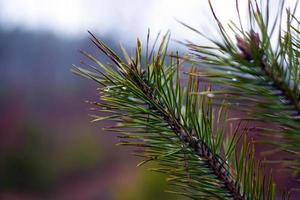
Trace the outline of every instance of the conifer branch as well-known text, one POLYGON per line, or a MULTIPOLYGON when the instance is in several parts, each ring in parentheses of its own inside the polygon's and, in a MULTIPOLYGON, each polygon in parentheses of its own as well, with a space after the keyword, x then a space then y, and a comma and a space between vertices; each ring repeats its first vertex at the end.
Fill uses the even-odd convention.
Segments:
MULTIPOLYGON (((164 173, 169 174, 168 182, 176 187, 174 193, 184 195, 193 199, 234 199, 238 200, 251 199, 275 199, 275 185, 272 180, 272 176, 267 176, 261 168, 261 163, 257 164, 254 155, 254 147, 246 140, 239 140, 243 135, 238 127, 226 137, 226 110, 224 106, 220 105, 216 116, 209 97, 190 95, 202 91, 212 93, 211 88, 203 89, 200 79, 188 74, 187 86, 182 86, 180 75, 181 61, 178 55, 170 57, 169 64, 166 60, 169 34, 165 35, 156 54, 153 50, 150 57, 143 59, 141 43, 138 39, 135 58, 131 58, 124 52, 127 64, 101 41, 91 34, 93 43, 106 55, 111 59, 114 65, 110 66, 105 65, 91 55, 82 51, 85 56, 95 63, 98 67, 91 66, 94 72, 75 66, 74 72, 97 82, 101 85, 100 94, 101 102, 94 104, 100 107, 101 112, 110 113, 109 117, 96 116, 94 121, 109 120, 116 122, 117 124, 105 130, 121 133, 123 141, 119 144, 127 146, 143 147, 143 152, 137 151, 137 155, 146 158, 139 165, 156 160, 162 167, 151 170, 164 173)), ((189 73, 197 73, 192 68, 189 73)))
MULTIPOLYGON (((245 40, 239 36, 236 36, 237 40, 237 46, 241 52, 241 56, 250 62, 255 58, 254 62, 262 68, 261 76, 266 76, 266 80, 270 80, 273 84, 272 85, 275 89, 280 90, 282 93, 286 98, 295 108, 297 112, 294 114, 299 115, 300 113, 300 104, 299 100, 295 94, 294 88, 290 87, 285 81, 279 73, 274 72, 274 68, 276 68, 276 66, 271 66, 266 59, 267 55, 264 54, 264 49, 262 49, 261 45, 262 45, 258 34, 251 30, 249 34, 248 33, 250 40, 251 41, 245 40), (251 50, 254 49, 260 54, 258 55, 253 55, 253 53, 256 53, 251 50)), ((272 64, 276 65, 279 63, 274 63, 272 64)))
MULTIPOLYGON (((206 144, 200 139, 192 135, 197 135, 194 133, 189 133, 180 122, 180 120, 175 117, 168 111, 162 111, 155 108, 152 108, 154 112, 157 112, 167 123, 174 132, 179 138, 181 142, 187 144, 187 146, 194 150, 195 154, 201 158, 205 159, 207 164, 214 174, 224 183, 225 187, 232 196, 234 200, 245 200, 245 198, 240 192, 240 185, 236 182, 234 180, 232 176, 228 170, 228 167, 226 167, 226 162, 218 155, 212 153, 207 144, 206 144)), ((154 90, 150 87, 144 82, 140 83, 137 83, 137 85, 140 85, 142 90, 147 97, 152 101, 159 105, 163 105, 163 103, 156 99, 154 94, 154 90)))
MULTIPOLYGON (((283 21, 285 6, 285 1, 281 0, 278 5, 278 10, 275 19, 271 23, 270 14, 271 10, 269 0, 266 1, 265 8, 262 0, 260 4, 255 0, 248 0, 248 15, 250 27, 246 28, 239 17, 238 25, 232 22, 228 24, 229 29, 228 31, 218 18, 211 1, 209 0, 210 7, 216 22, 218 26, 221 39, 217 40, 207 38, 212 42, 212 46, 204 46, 188 42, 186 44, 192 52, 191 54, 195 55, 191 62, 199 66, 201 72, 192 74, 216 85, 221 85, 223 89, 215 90, 210 96, 216 101, 222 101, 226 100, 232 109, 236 109, 242 111, 247 114, 244 120, 259 121, 268 123, 281 128, 280 130, 271 129, 262 129, 262 133, 268 136, 272 136, 276 134, 285 139, 273 141, 271 139, 263 142, 275 145, 275 147, 293 154, 293 169, 297 171, 297 167, 300 163, 298 157, 300 150, 300 70, 299 57, 299 22, 295 16, 298 0, 293 9, 287 8, 285 16, 287 17, 285 29, 283 27, 283 21), (229 37, 233 33, 235 38, 229 37), (273 33, 278 30, 277 34, 273 33)), ((183 23, 182 24, 198 34, 203 35, 201 32, 183 23)), ((196 95, 206 95, 209 93, 203 92, 193 94, 196 95)), ((237 2, 237 13, 240 18, 239 8, 237 2)), ((290 161, 288 166, 291 167, 290 161)))

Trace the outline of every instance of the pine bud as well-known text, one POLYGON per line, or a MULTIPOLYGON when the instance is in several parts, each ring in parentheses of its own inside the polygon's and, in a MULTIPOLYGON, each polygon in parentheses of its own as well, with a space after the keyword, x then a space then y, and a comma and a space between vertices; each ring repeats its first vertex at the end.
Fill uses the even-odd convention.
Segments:
POLYGON ((241 56, 245 59, 249 61, 253 60, 252 50, 257 50, 259 49, 260 39, 258 33, 257 33, 252 30, 251 29, 249 36, 250 34, 250 38, 249 39, 240 37, 241 36, 237 35, 236 34, 237 46, 241 52, 241 56))

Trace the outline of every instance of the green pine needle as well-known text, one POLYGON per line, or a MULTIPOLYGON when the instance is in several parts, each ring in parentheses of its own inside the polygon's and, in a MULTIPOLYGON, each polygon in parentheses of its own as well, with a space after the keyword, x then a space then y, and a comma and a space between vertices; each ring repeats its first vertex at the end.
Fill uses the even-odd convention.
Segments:
POLYGON ((101 41, 92 35, 91 41, 112 61, 110 65, 105 64, 86 52, 81 52, 96 65, 89 65, 92 71, 76 66, 73 71, 77 74, 97 82, 100 87, 100 102, 94 104, 107 117, 95 116, 93 121, 109 120, 115 124, 106 130, 121 134, 120 145, 137 147, 136 154, 144 159, 137 165, 140 166, 152 161, 158 162, 159 167, 150 170, 168 174, 167 182, 171 185, 172 192, 194 199, 275 199, 275 185, 272 180, 272 176, 266 173, 261 162, 257 162, 254 156, 254 145, 245 137, 244 130, 238 127, 227 133, 227 114, 226 101, 216 107, 211 96, 215 93, 208 84, 203 83, 197 74, 201 72, 191 66, 184 76, 181 71, 185 69, 183 60, 178 54, 168 53, 167 49, 170 33, 165 34, 156 53, 154 47, 150 52, 147 40, 146 57, 143 56, 142 45, 138 39, 135 57, 130 57, 123 49, 125 59, 122 59, 118 56, 101 41), (201 93, 206 95, 192 95, 201 93))

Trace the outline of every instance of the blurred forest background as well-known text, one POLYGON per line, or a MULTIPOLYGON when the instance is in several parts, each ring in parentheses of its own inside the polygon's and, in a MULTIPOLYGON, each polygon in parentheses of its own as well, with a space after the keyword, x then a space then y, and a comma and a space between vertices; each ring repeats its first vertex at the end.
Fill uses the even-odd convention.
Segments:
MULTIPOLYGON (((100 124, 91 124, 88 114, 89 105, 83 102, 86 100, 96 98, 96 86, 90 82, 77 77, 71 74, 70 69, 72 63, 80 61, 80 56, 76 50, 80 48, 91 49, 89 41, 85 39, 62 39, 50 33, 44 32, 30 32, 18 29, 11 31, 0 31, 0 58, 1 62, 0 109, 1 113, 0 130, 0 178, 0 199, 29 199, 34 198, 69 199, 120 199, 119 193, 131 195, 134 189, 135 182, 139 179, 139 174, 135 172, 135 163, 133 157, 128 157, 128 150, 113 147, 116 140, 112 136, 102 134, 100 124)), ((140 199, 139 194, 135 194, 127 198, 140 199)), ((141 177, 145 173, 141 171, 141 177)))
MULTIPOLYGON (((129 1, 115 0, 111 1, 81 0, 72 1, 66 0, 0 0, 0 156, 0 199, 8 200, 13 199, 62 199, 66 200, 107 199, 120 199, 125 200, 144 199, 174 199, 179 198, 163 192, 165 184, 163 175, 150 173, 144 167, 136 168, 137 159, 130 154, 130 149, 115 147, 117 140, 114 135, 103 134, 100 123, 90 123, 89 111, 90 105, 86 104, 85 100, 97 100, 96 84, 75 76, 70 72, 71 64, 79 64, 83 57, 78 53, 78 49, 83 49, 102 57, 89 41, 86 30, 91 30, 114 49, 118 48, 120 41, 128 50, 134 46, 135 38, 139 36, 145 41, 147 29, 150 27, 154 37, 159 30, 171 29, 174 38, 178 40, 185 39, 193 40, 197 37, 178 24, 174 18, 180 19, 191 25, 202 25, 209 24, 207 13, 209 12, 206 1, 192 0, 188 4, 183 1, 141 1, 135 0, 129 1)), ((220 0, 216 6, 227 12, 219 13, 226 19, 231 18, 234 10, 234 1, 227 2, 220 0)), ((174 49, 179 47, 172 43, 174 49)))
MULTIPOLYGON (((89 112, 90 105, 84 101, 97 99, 96 84, 76 76, 70 72, 71 64, 79 64, 82 57, 77 50, 83 49, 93 53, 101 59, 100 55, 90 42, 86 30, 91 30, 103 39, 112 48, 117 49, 121 41, 128 50, 134 46, 136 36, 146 36, 147 29, 151 24, 136 23, 139 19, 130 13, 141 13, 143 4, 136 1, 126 7, 122 6, 120 1, 73 1, 5 0, 0 0, 0 67, 1 71, 0 92, 0 199, 10 200, 45 199, 83 200, 92 199, 158 199, 175 198, 163 192, 165 186, 164 177, 148 172, 144 167, 136 168, 137 159, 131 155, 129 149, 116 147, 117 140, 114 135, 103 134, 100 124, 90 122, 89 112)), ((169 18, 176 23, 170 14, 169 18)), ((152 27, 159 29, 165 27, 152 27)))

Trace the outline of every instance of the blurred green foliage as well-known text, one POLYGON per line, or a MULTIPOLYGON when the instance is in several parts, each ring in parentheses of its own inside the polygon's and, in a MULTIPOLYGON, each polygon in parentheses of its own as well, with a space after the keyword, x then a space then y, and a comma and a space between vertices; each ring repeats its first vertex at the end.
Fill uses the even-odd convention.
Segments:
POLYGON ((99 143, 96 137, 88 130, 85 130, 81 131, 77 131, 84 134, 78 134, 73 136, 68 143, 64 148, 59 160, 61 160, 60 166, 62 171, 82 171, 91 169, 98 166, 99 162, 104 158, 104 151, 99 144, 99 143))
MULTIPOLYGON (((43 196, 47 195, 65 175, 91 171, 100 166, 105 158, 105 149, 100 145, 99 138, 89 130, 85 129, 77 128, 71 138, 67 138, 63 143, 57 146, 50 135, 45 133, 46 130, 39 128, 36 125, 28 124, 21 128, 21 133, 20 144, 6 152, 0 152, 0 191, 8 191, 37 193, 43 196)), ((111 187, 117 191, 109 191, 113 199, 131 200, 174 199, 179 199, 179 197, 168 193, 163 192, 166 188, 165 175, 151 172, 140 166, 126 182, 122 181, 120 175, 110 176, 115 183, 114 187, 111 187)))
POLYGON ((88 171, 96 167, 99 162, 102 158, 101 149, 94 135, 91 134, 87 131, 80 131, 80 136, 75 132, 73 137, 69 138, 67 144, 62 147, 56 147, 52 143, 51 137, 42 130, 32 125, 27 125, 23 127, 21 132, 22 138, 21 144, 5 152, 0 152, 0 190, 40 192, 44 193, 52 189, 59 180, 67 174, 78 173, 88 171), (53 148, 59 148, 57 150, 53 148))
POLYGON ((165 192, 165 190, 169 187, 166 181, 166 175, 149 171, 148 169, 149 165, 146 167, 138 167, 136 176, 131 180, 129 184, 123 183, 117 186, 116 190, 114 193, 113 199, 118 200, 122 199, 123 200, 142 200, 140 199, 147 200, 163 200, 167 199, 172 200, 182 200, 187 199, 182 196, 180 196, 165 192))
POLYGON ((47 189, 54 181, 57 176, 57 172, 50 153, 49 148, 49 144, 46 136, 40 132, 40 130, 31 126, 26 126, 23 131, 24 136, 24 140, 21 146, 15 149, 6 153, 1 153, 0 160, 0 187, 8 189, 29 190, 33 190, 38 191, 47 189))

